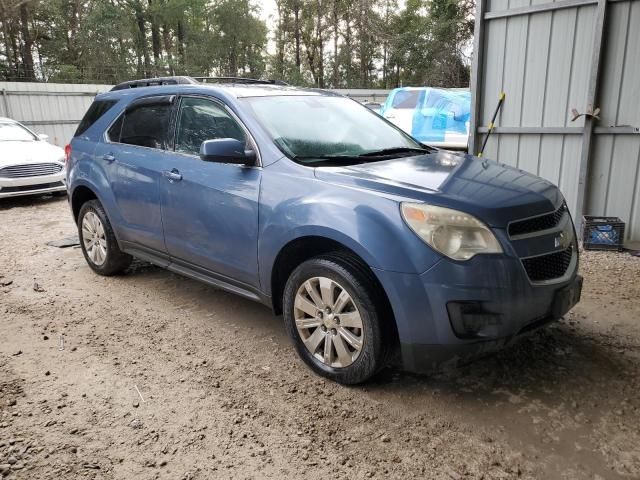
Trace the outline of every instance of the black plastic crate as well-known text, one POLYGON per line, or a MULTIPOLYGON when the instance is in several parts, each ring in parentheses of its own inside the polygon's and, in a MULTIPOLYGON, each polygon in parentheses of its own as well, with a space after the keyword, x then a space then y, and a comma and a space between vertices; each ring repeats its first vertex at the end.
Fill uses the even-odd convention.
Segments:
POLYGON ((614 250, 619 251, 623 250, 624 237, 625 231, 625 224, 619 217, 583 216, 583 230, 582 234, 583 248, 586 250, 614 250))

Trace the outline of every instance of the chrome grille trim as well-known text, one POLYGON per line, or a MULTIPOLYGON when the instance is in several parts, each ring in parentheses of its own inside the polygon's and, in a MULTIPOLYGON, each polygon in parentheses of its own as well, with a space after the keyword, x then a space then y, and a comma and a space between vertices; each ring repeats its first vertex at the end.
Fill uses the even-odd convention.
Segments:
POLYGON ((538 247, 531 250, 538 252, 534 255, 519 254, 518 257, 530 283, 534 285, 548 285, 562 282, 568 280, 576 271, 578 264, 579 251, 573 223, 565 201, 556 210, 547 213, 526 218, 522 218, 508 223, 506 232, 510 242, 519 250, 529 251, 529 247, 540 239, 547 243, 552 242, 547 249, 538 247))
POLYGON ((29 164, 8 166, 0 169, 0 178, 20 178, 40 176, 51 175, 59 173, 63 170, 63 166, 56 163, 40 163, 36 164, 29 164))

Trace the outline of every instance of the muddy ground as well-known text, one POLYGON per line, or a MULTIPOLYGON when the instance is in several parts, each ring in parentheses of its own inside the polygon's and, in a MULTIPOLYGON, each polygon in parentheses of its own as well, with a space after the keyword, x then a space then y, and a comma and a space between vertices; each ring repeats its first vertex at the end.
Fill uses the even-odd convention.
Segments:
POLYGON ((4 200, 0 205, 0 477, 12 479, 52 479, 369 478, 604 478, 640 478, 640 259, 627 254, 587 253, 581 258, 585 284, 582 303, 564 319, 504 352, 446 374, 418 377, 388 368, 373 383, 358 387, 342 387, 315 376, 298 360, 285 335, 281 320, 263 306, 145 264, 137 263, 127 275, 106 279, 91 273, 78 248, 59 249, 44 244, 76 233, 65 198, 4 200))

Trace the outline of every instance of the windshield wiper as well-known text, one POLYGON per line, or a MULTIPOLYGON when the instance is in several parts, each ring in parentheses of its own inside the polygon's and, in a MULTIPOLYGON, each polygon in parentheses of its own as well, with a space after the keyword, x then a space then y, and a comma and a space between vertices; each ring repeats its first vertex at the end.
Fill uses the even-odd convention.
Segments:
POLYGON ((292 159, 310 163, 334 163, 338 166, 347 163, 362 163, 385 159, 395 155, 417 153, 432 153, 432 150, 428 148, 406 147, 395 147, 353 155, 336 154, 334 155, 318 155, 296 156, 292 159))
POLYGON ((321 162, 328 161, 357 161, 362 161, 362 157, 359 155, 318 155, 298 156, 296 155, 293 160, 312 161, 308 163, 315 163, 315 161, 321 162))
POLYGON ((392 148, 388 148, 370 152, 364 153, 357 156, 362 157, 367 157, 384 156, 396 154, 407 153, 432 153, 432 150, 428 148, 406 147, 396 147, 392 148))

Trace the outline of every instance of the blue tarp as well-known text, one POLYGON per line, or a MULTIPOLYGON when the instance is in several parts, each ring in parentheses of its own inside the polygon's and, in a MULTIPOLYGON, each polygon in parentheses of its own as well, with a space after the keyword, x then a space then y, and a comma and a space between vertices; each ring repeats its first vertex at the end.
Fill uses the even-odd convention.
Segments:
POLYGON ((444 142, 446 132, 467 134, 467 123, 470 117, 470 108, 471 96, 470 91, 462 89, 445 89, 425 87, 423 88, 399 88, 392 90, 381 109, 380 114, 384 115, 386 111, 400 109, 413 109, 413 116, 410 134, 421 142, 444 142))

